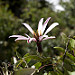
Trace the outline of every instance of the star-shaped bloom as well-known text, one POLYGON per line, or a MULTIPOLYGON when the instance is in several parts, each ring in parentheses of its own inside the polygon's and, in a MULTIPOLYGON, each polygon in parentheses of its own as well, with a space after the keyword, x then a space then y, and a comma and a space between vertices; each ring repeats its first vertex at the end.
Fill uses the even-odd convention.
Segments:
POLYGON ((59 25, 57 22, 50 25, 48 29, 45 31, 46 27, 48 23, 51 18, 51 17, 48 18, 47 19, 43 24, 43 19, 45 18, 41 18, 39 22, 38 27, 37 33, 35 33, 33 29, 26 23, 22 23, 33 35, 35 37, 31 38, 29 35, 25 34, 26 36, 27 37, 20 35, 13 35, 8 38, 12 37, 16 37, 18 39, 15 39, 15 41, 20 40, 27 40, 28 43, 32 42, 30 41, 41 42, 43 40, 52 39, 56 37, 54 36, 50 36, 50 37, 46 34, 49 32, 56 26, 59 25))

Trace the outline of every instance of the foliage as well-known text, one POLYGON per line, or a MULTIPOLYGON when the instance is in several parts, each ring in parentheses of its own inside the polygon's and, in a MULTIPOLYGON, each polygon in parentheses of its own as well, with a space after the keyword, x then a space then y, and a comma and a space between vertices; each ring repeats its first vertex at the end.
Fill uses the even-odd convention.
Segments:
POLYGON ((71 36, 75 34, 75 32, 73 31, 75 28, 75 20, 74 22, 75 16, 75 12, 74 14, 75 10, 75 0, 64 1, 60 0, 60 4, 61 4, 65 11, 63 11, 59 13, 58 14, 61 19, 61 20, 58 19, 60 24, 62 25, 63 29, 62 31, 68 35, 72 35, 71 36), (65 27, 66 27, 66 28, 65 29, 65 27), (69 32, 70 32, 70 33, 69 34, 69 32))
MULTIPOLYGON (((17 24, 22 21, 16 17, 14 17, 13 13, 10 10, 8 11, 8 8, 9 6, 7 5, 4 6, 2 5, 2 6, 0 6, 0 34, 1 36, 0 36, 0 57, 1 57, 1 60, 8 59, 9 60, 10 57, 11 57, 11 55, 14 55, 11 53, 11 51, 14 51, 12 50, 13 49, 13 45, 15 50, 16 43, 14 47, 14 44, 11 44, 11 42, 10 42, 8 37, 9 37, 9 35, 17 33, 15 31, 17 29, 17 24), (3 55, 8 56, 8 57, 4 57, 3 55), (16 20, 16 23, 15 20, 16 20), (12 48, 11 45, 12 45, 12 48), (14 26, 14 25, 16 25, 14 26), (7 51, 8 51, 8 52, 7 51), (8 57, 9 57, 9 58, 8 57)), ((11 40, 11 41, 13 41, 11 40)))
MULTIPOLYGON (((39 74, 40 75, 44 73, 44 74, 48 74, 51 75, 49 74, 54 75, 64 75, 62 74, 67 75, 71 74, 71 71, 72 73, 75 69, 74 64, 75 66, 75 51, 74 53, 75 47, 75 40, 72 38, 68 37, 64 34, 66 36, 61 35, 64 36, 62 37, 69 40, 63 40, 67 42, 63 42, 65 43, 65 49, 61 47, 54 47, 55 49, 56 50, 60 52, 61 53, 57 56, 56 54, 54 57, 50 57, 40 56, 40 54, 38 55, 31 55, 28 53, 26 54, 22 57, 20 57, 19 53, 17 53, 17 57, 20 59, 16 62, 18 63, 13 64, 13 68, 14 72, 15 75, 21 74, 24 75, 25 74, 26 75, 31 74, 38 75, 39 74), (35 62, 31 64, 30 65, 31 60, 32 62, 34 59, 35 62), (26 72, 29 71, 31 72, 26 72), (32 67, 33 66, 35 67, 32 67)), ((7 68, 5 69, 9 68, 9 66, 5 66, 7 68)), ((13 73, 11 70, 10 73, 13 73)), ((8 70, 4 71, 7 72, 7 71, 8 70)), ((6 65, 6 63, 4 64, 6 65)))

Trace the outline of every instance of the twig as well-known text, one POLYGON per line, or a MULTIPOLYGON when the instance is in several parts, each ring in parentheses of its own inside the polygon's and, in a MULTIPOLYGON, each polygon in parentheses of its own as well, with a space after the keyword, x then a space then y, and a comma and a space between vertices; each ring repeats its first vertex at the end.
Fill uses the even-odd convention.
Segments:
POLYGON ((27 68, 28 68, 28 64, 27 63, 24 59, 23 57, 23 62, 25 63, 27 68))
POLYGON ((0 69, 0 75, 3 75, 3 72, 1 66, 0 69))
POLYGON ((66 42, 66 47, 65 52, 63 56, 63 60, 62 64, 63 74, 64 72, 64 66, 63 68, 64 64, 64 62, 66 55, 67 50, 68 51, 69 39, 68 40, 67 44, 66 42))
POLYGON ((45 67, 51 65, 55 65, 53 64, 47 64, 49 65, 45 65, 39 68, 39 70, 40 70, 45 67))
POLYGON ((74 51, 74 47, 73 50, 73 56, 75 57, 74 51))

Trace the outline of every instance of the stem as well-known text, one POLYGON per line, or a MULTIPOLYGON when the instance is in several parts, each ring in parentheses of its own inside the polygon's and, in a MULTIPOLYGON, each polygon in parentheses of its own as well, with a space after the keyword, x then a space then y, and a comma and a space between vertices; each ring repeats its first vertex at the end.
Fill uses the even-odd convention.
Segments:
POLYGON ((39 70, 40 70, 45 67, 47 66, 54 65, 52 64, 47 64, 49 65, 45 65, 39 68, 39 70))
POLYGON ((63 72, 64 74, 64 66, 63 68, 64 64, 64 62, 66 55, 67 50, 68 51, 69 39, 68 40, 67 44, 66 42, 66 47, 65 52, 63 56, 63 63, 62 64, 63 72))
POLYGON ((37 41, 37 51, 40 53, 42 53, 42 49, 41 42, 37 41))
POLYGON ((27 68, 28 68, 28 64, 27 63, 24 59, 23 57, 23 62, 25 63, 27 68))
POLYGON ((75 57, 74 51, 74 47, 73 50, 73 56, 75 57))
POLYGON ((1 66, 0 68, 0 72, 1 70, 0 75, 3 75, 3 72, 1 66))

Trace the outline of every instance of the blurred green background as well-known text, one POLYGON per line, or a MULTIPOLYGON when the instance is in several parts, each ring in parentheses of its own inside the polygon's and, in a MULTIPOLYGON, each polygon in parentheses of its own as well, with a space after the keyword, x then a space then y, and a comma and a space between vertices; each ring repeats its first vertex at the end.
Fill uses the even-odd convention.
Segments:
POLYGON ((31 36, 32 38, 32 34, 21 24, 24 22, 29 24, 34 30, 35 32, 37 29, 39 20, 43 17, 44 18, 44 22, 48 17, 52 17, 48 24, 47 28, 54 22, 58 22, 59 24, 59 26, 58 26, 52 30, 52 31, 47 34, 50 36, 56 36, 56 39, 48 40, 42 42, 43 50, 44 57, 45 56, 49 56, 53 57, 55 55, 59 55, 60 53, 53 49, 54 46, 58 46, 65 47, 65 45, 64 45, 62 40, 61 39, 61 33, 63 32, 68 36, 70 35, 71 36, 75 35, 75 0, 69 0, 68 2, 66 1, 60 0, 59 3, 64 9, 64 11, 59 11, 61 10, 54 11, 54 7, 52 3, 50 3, 45 0, 17 0, 19 1, 15 0, 0 0, 0 61, 10 62, 11 61, 13 56, 16 56, 16 51, 22 56, 27 53, 34 54, 36 54, 37 50, 36 44, 37 43, 33 42, 29 44, 28 45, 27 41, 20 41, 14 42, 15 38, 10 38, 9 40, 9 36, 15 34, 25 35, 25 33, 31 36))

